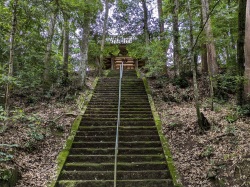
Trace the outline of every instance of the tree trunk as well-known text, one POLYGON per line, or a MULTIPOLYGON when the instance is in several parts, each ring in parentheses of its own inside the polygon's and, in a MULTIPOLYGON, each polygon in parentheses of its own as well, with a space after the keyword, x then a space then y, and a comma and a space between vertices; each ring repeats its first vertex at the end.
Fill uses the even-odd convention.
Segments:
POLYGON ((249 33, 245 35, 245 78, 247 79, 246 82, 244 92, 245 97, 249 102, 250 98, 250 34, 249 36, 250 30, 250 0, 247 0, 246 13, 246 20, 245 29, 245 33, 249 33))
POLYGON ((68 83, 68 73, 69 75, 68 71, 69 55, 69 23, 68 16, 64 14, 63 16, 64 20, 64 34, 63 39, 64 37, 63 42, 63 85, 65 85, 65 87, 68 83))
POLYGON ((180 51, 179 34, 179 24, 178 20, 179 6, 179 0, 174 0, 173 15, 173 42, 174 52, 173 57, 175 69, 175 75, 179 76, 180 74, 181 69, 180 64, 180 56, 179 51, 180 51))
POLYGON ((144 16, 144 20, 143 18, 144 24, 144 28, 145 42, 146 46, 150 45, 149 44, 149 36, 148 21, 148 8, 147 10, 146 0, 141 0, 143 6, 144 16))
POLYGON ((216 59, 216 54, 213 35, 212 31, 211 22, 209 15, 209 4, 208 0, 201 0, 202 6, 202 10, 203 24, 205 24, 205 27, 204 27, 207 40, 206 49, 207 47, 207 54, 208 70, 210 82, 210 88, 211 106, 211 110, 213 110, 214 89, 214 85, 215 83, 213 77, 218 74, 218 65, 216 59))
POLYGON ((216 53, 215 48, 214 41, 211 24, 211 21, 209 17, 209 4, 208 0, 201 0, 202 4, 202 10, 203 20, 203 24, 207 24, 205 26, 205 32, 207 40, 207 52, 208 68, 210 75, 213 76, 218 74, 218 65, 216 59, 216 53))
POLYGON ((106 37, 107 27, 108 20, 109 8, 108 2, 109 4, 109 0, 105 0, 105 14, 104 16, 103 31, 102 35, 101 48, 100 60, 99 65, 99 76, 101 76, 102 70, 104 64, 103 59, 103 54, 106 37))
MULTIPOLYGON (((230 67, 227 70, 231 72, 233 70, 234 72, 236 65, 237 67, 237 58, 236 53, 233 52, 236 51, 236 42, 234 36, 234 34, 232 28, 234 28, 234 24, 236 23, 230 22, 229 21, 228 28, 229 28, 228 31, 228 38, 230 38, 229 45, 225 46, 227 47, 229 52, 228 53, 227 67, 230 67)), ((228 17, 232 15, 232 13, 233 13, 231 9, 232 5, 231 4, 231 0, 228 0, 228 17)))
POLYGON ((49 73, 50 71, 50 64, 49 66, 51 54, 52 48, 52 44, 54 33, 54 29, 56 21, 57 14, 58 13, 54 12, 51 17, 50 20, 48 34, 48 36, 46 50, 44 61, 44 68, 43 77, 44 83, 44 87, 47 87, 49 85, 50 79, 49 73))
POLYGON ((238 84, 237 95, 237 99, 238 105, 242 105, 244 101, 244 94, 243 96, 244 90, 244 82, 243 78, 244 74, 244 65, 245 61, 244 50, 245 29, 246 19, 246 0, 239 0, 238 19, 238 33, 237 50, 237 54, 238 72, 238 76, 243 77, 241 78, 238 84))
POLYGON ((194 49, 193 44, 194 46, 193 31, 193 21, 191 9, 189 0, 188 0, 187 5, 188 3, 187 9, 188 7, 189 24, 190 34, 190 58, 192 66, 193 78, 194 93, 195 103, 197 118, 198 124, 200 128, 201 131, 205 130, 203 129, 202 118, 200 110, 199 95, 199 93, 197 81, 197 75, 196 66, 194 58, 194 49))
POLYGON ((164 24, 163 15, 162 4, 162 0, 157 0, 158 13, 159 21, 159 26, 161 39, 162 39, 162 35, 164 32, 164 24))
POLYGON ((90 19, 88 15, 85 15, 83 19, 83 23, 82 27, 83 31, 81 43, 81 56, 80 71, 80 85, 82 88, 85 84, 86 74, 88 62, 88 53, 89 43, 90 25, 90 19))
MULTIPOLYGON (((17 14, 18 0, 15 0, 13 5, 12 18, 12 26, 10 36, 10 51, 8 68, 8 78, 10 79, 13 75, 14 58, 14 54, 15 38, 17 26, 17 14)), ((9 80, 6 85, 5 100, 5 110, 8 116, 9 112, 9 100, 11 93, 10 87, 11 87, 9 80)))
POLYGON ((207 54, 207 48, 206 44, 204 44, 202 45, 201 54, 202 52, 201 57, 201 61, 202 69, 202 73, 208 73, 208 69, 207 54))

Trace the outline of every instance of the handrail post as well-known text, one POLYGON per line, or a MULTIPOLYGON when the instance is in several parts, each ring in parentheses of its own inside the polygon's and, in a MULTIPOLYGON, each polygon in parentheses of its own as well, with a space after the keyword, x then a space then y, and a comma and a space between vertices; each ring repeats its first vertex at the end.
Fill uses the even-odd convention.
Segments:
POLYGON ((118 106, 118 110, 117 125, 116 134, 115 151, 115 156, 114 173, 114 187, 116 187, 117 173, 117 161, 118 151, 119 135, 120 118, 120 113, 121 97, 121 85, 123 74, 123 61, 122 64, 120 66, 120 70, 119 87, 119 93, 118 106))

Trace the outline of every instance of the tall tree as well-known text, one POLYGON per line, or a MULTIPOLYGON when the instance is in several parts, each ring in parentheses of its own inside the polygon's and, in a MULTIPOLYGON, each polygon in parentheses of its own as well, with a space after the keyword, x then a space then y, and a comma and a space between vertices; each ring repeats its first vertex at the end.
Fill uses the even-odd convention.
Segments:
MULTIPOLYGON (((12 24, 10 36, 10 52, 9 56, 8 73, 8 79, 10 80, 13 75, 14 58, 14 54, 15 48, 14 50, 15 42, 15 38, 17 27, 17 16, 18 0, 14 0, 13 4, 12 17, 12 24)), ((9 99, 11 94, 10 85, 10 81, 8 81, 6 86, 5 101, 5 109, 8 115, 9 111, 9 99)))
POLYGON ((80 86, 83 87, 85 85, 86 73, 88 62, 88 55, 89 43, 90 25, 90 17, 89 12, 86 12, 83 19, 82 30, 82 38, 80 42, 81 51, 81 55, 80 72, 80 86))
POLYGON ((48 36, 47 40, 46 49, 44 60, 44 69, 43 76, 44 86, 45 88, 49 86, 50 78, 50 65, 49 67, 50 62, 52 47, 53 38, 54 34, 55 27, 57 15, 57 10, 51 14, 49 25, 48 32, 48 36))
POLYGON ((158 15, 159 19, 159 26, 161 37, 162 35, 163 32, 164 34, 164 26, 163 13, 162 4, 162 0, 157 0, 158 15))
POLYGON ((217 74, 218 74, 218 66, 216 58, 216 52, 215 48, 214 39, 212 31, 211 21, 209 13, 209 1, 207 0, 201 0, 202 6, 202 12, 203 20, 203 24, 205 24, 205 32, 207 40, 207 52, 208 68, 210 75, 213 76, 217 74))
POLYGON ((102 33, 101 48, 100 60, 99 65, 99 75, 101 75, 101 73, 103 66, 103 55, 105 42, 106 38, 107 30, 108 17, 109 13, 109 0, 105 0, 104 5, 105 6, 104 17, 103 28, 102 33))
POLYGON ((250 0, 247 0, 246 11, 246 18, 245 33, 249 33, 245 35, 245 76, 247 80, 246 81, 245 87, 244 91, 246 99, 249 100, 250 100, 250 34, 249 36, 250 30, 250 0))
POLYGON ((215 48, 214 39, 212 31, 211 21, 210 17, 209 4, 208 0, 201 0, 202 6, 202 10, 203 24, 205 25, 204 30, 205 28, 206 40, 207 58, 208 66, 208 70, 210 81, 210 87, 211 105, 211 110, 213 110, 214 89, 214 79, 213 77, 218 74, 218 66, 216 58, 216 52, 215 48))
MULTIPOLYGON (((237 54, 238 72, 238 76, 243 77, 244 75, 244 65, 245 61, 244 50, 245 29, 246 17, 246 0, 239 0, 238 17, 238 33, 237 50, 237 54)), ((243 78, 241 78, 238 84, 237 95, 237 100, 239 105, 242 105, 244 101, 244 94, 243 96, 244 90, 244 83, 243 78)))
POLYGON ((180 68, 181 70, 180 63, 180 52, 179 29, 179 0, 173 0, 174 3, 173 8, 173 46, 174 50, 173 54, 173 58, 175 69, 175 73, 178 77, 180 74, 180 68))
POLYGON ((191 0, 188 0, 187 5, 188 14, 189 20, 189 34, 190 44, 189 49, 190 47, 190 53, 189 51, 190 56, 189 57, 191 62, 193 75, 193 79, 194 93, 195 103, 197 118, 198 124, 201 130, 203 130, 202 118, 200 110, 199 95, 198 85, 197 81, 197 77, 196 66, 194 58, 195 57, 194 52, 194 48, 195 48, 194 44, 193 29, 193 18, 191 10, 190 1, 191 0))
POLYGON ((66 85, 68 84, 68 78, 69 74, 68 72, 69 56, 69 18, 67 14, 68 13, 63 13, 63 20, 64 24, 63 28, 64 26, 63 39, 63 84, 66 85))
POLYGON ((146 0, 141 0, 143 8, 143 12, 144 18, 143 17, 144 27, 143 25, 145 40, 146 46, 150 45, 149 44, 149 33, 148 18, 148 10, 146 2, 146 0))

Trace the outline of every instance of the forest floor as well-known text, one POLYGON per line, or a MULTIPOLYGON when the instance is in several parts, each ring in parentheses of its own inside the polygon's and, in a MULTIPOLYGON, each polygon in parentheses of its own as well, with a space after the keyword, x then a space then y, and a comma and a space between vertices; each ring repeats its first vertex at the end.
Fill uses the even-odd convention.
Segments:
MULTIPOLYGON (((149 79, 150 84, 153 96, 158 112, 161 117, 163 125, 163 130, 169 142, 175 163, 180 176, 181 181, 184 187, 239 187, 250 186, 250 117, 242 116, 243 112, 239 110, 235 103, 234 96, 229 94, 228 101, 217 100, 214 104, 214 112, 210 108, 210 102, 208 98, 208 84, 206 79, 201 77, 199 79, 201 106, 202 111, 212 126, 211 129, 203 134, 200 133, 196 122, 196 113, 193 100, 192 80, 188 80, 188 87, 182 88, 173 84, 173 81, 166 77, 160 77, 157 79, 149 79)), ((14 145, 11 147, 0 147, 0 153, 6 153, 6 156, 0 155, 0 168, 4 168, 16 167, 21 173, 21 181, 20 179, 16 187, 45 187, 55 176, 57 155, 62 149, 69 134, 74 119, 80 112, 80 104, 88 94, 88 89, 84 91, 75 93, 68 90, 62 90, 54 88, 44 99, 38 99, 39 95, 35 95, 23 96, 19 93, 13 100, 14 112, 6 130, 0 134, 0 144, 14 145)), ((94 79, 91 75, 87 80, 87 84, 90 89, 94 79)))
POLYGON ((78 90, 75 88, 61 88, 63 87, 53 88, 45 95, 38 91, 35 93, 30 93, 18 92, 12 99, 13 112, 8 120, 7 128, 3 130, 1 125, 0 144, 6 144, 10 146, 0 146, 0 153, 4 153, 6 155, 0 155, 0 168, 5 168, 7 169, 14 168, 19 170, 21 177, 16 187, 46 187, 55 177, 57 165, 57 157, 59 153, 63 148, 70 132, 71 126, 76 116, 80 114, 82 105, 81 104, 90 92, 94 78, 92 75, 87 78, 87 88, 82 91, 78 90))
POLYGON ((199 79, 201 110, 211 125, 211 129, 203 134, 199 131, 196 114, 195 104, 193 100, 192 80, 188 80, 189 87, 181 88, 175 85, 165 77, 158 79, 150 79, 149 81, 156 107, 162 121, 164 133, 169 142, 175 163, 180 176, 181 181, 184 187, 250 187, 250 133, 250 107, 247 111, 236 106, 235 100, 235 96, 228 94, 227 100, 217 99, 214 103, 214 110, 211 112, 211 101, 208 96, 209 91, 208 81, 204 78, 200 77, 199 79), (248 117, 241 114, 247 113, 248 117))

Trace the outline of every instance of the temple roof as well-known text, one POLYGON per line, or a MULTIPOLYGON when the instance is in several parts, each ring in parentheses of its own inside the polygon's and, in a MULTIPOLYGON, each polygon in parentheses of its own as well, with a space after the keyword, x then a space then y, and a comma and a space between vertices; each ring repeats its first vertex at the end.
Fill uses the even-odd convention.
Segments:
POLYGON ((133 41, 137 39, 137 37, 135 36, 122 36, 114 35, 110 35, 106 37, 106 42, 113 44, 129 44, 133 42, 133 41))

